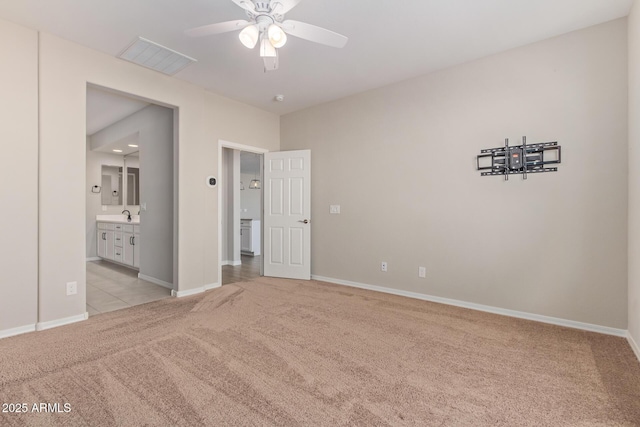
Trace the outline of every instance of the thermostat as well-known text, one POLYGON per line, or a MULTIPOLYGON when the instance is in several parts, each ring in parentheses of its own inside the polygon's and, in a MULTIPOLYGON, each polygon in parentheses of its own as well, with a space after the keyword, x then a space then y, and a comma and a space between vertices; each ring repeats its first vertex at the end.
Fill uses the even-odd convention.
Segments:
POLYGON ((211 187, 215 187, 217 184, 217 178, 213 176, 209 176, 208 178, 207 176, 207 186, 211 187))

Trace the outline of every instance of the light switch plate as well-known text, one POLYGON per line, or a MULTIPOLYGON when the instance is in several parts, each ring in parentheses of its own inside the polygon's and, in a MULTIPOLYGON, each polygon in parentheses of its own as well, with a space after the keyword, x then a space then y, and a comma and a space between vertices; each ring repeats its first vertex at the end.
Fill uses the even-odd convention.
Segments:
POLYGON ((424 267, 419 267, 419 278, 426 278, 426 268, 424 267))
POLYGON ((102 205, 102 211, 107 211, 107 206, 106 205, 102 205))
POLYGON ((340 214, 340 205, 330 205, 330 214, 340 214))

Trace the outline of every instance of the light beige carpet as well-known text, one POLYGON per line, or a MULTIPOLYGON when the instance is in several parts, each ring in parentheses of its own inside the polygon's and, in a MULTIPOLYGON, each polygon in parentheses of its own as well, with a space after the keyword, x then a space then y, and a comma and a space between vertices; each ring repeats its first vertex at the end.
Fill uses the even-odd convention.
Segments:
POLYGON ((302 282, 262 278, 252 282, 231 285, 193 297, 165 300, 90 318, 88 321, 52 330, 0 340, 0 403, 28 403, 28 414, 0 413, 0 425, 190 426, 205 425, 335 425, 505 426, 593 426, 640 425, 640 364, 624 339, 318 282, 302 282), (32 405, 39 402, 71 405, 69 413, 31 413, 32 405))

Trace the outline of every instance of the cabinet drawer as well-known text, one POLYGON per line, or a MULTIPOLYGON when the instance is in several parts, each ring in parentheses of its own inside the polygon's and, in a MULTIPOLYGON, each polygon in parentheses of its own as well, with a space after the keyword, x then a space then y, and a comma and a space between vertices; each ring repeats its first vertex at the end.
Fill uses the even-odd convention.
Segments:
POLYGON ((123 228, 126 226, 122 224, 111 224, 114 226, 114 230, 117 231, 123 231, 123 228))
POLYGON ((252 225, 252 220, 241 220, 241 226, 246 227, 251 227, 252 225))
POLYGON ((114 227, 115 224, 108 223, 98 222, 98 229, 103 230, 112 230, 116 229, 114 227))
POLYGON ((114 246, 119 247, 121 248, 123 245, 123 234, 119 232, 115 232, 114 235, 114 246))
POLYGON ((132 233, 134 229, 134 226, 132 225, 123 225, 122 227, 122 231, 132 233))
POLYGON ((114 260, 120 262, 122 262, 123 256, 123 248, 121 247, 115 247, 114 252, 114 260))

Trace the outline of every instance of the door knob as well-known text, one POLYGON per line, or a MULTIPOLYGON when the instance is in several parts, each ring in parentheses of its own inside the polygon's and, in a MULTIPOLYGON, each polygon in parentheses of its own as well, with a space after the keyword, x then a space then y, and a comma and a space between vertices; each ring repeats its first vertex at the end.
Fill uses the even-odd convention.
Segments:
POLYGON ((305 224, 308 224, 310 221, 307 219, 302 220, 298 221, 301 222, 305 224))

